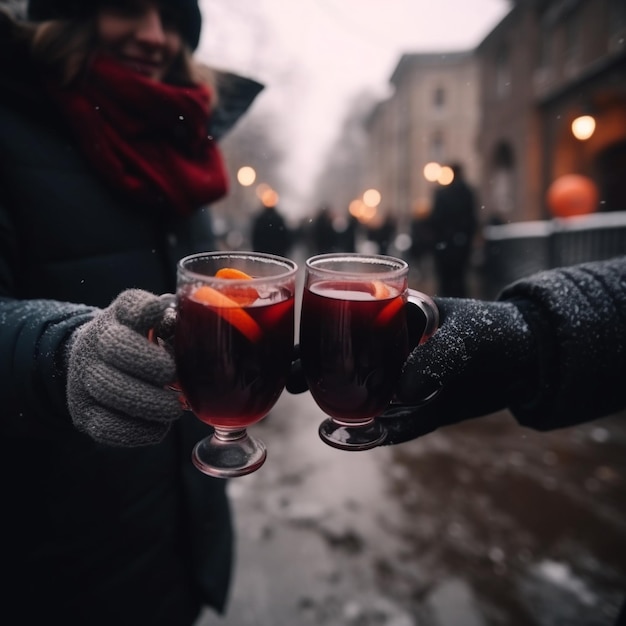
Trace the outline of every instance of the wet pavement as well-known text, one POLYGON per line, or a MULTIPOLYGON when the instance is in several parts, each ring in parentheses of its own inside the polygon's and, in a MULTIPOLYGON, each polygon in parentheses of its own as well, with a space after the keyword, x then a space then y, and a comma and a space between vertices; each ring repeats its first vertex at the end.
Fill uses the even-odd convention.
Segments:
POLYGON ((565 430, 541 433, 520 427, 507 412, 448 427, 406 444, 363 452, 343 452, 328 447, 318 439, 317 428, 323 416, 308 394, 294 396, 284 393, 268 418, 251 429, 268 447, 268 462, 255 474, 229 481, 238 534, 236 570, 229 609, 224 619, 207 613, 196 626, 298 626, 321 625, 388 626, 602 626, 614 623, 626 586, 626 413, 565 430))

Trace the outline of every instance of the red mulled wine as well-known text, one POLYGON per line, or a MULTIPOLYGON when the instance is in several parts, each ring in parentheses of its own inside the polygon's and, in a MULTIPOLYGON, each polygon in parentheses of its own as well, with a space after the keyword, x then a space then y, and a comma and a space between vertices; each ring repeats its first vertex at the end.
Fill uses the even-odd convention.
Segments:
POLYGON ((405 295, 387 285, 382 294, 378 292, 373 283, 337 280, 322 280, 307 286, 304 291, 300 332, 300 345, 302 362, 309 388, 315 400, 322 410, 340 423, 353 424, 366 421, 380 414, 390 401, 403 364, 408 354, 408 338, 404 307, 405 295))
POLYGON ((294 332, 294 296, 290 294, 280 300, 256 301, 252 306, 215 306, 196 299, 190 287, 179 294, 175 339, 175 356, 179 383, 192 410, 199 419, 211 425, 232 428, 244 428, 262 419, 276 402, 284 387, 291 362, 294 332))

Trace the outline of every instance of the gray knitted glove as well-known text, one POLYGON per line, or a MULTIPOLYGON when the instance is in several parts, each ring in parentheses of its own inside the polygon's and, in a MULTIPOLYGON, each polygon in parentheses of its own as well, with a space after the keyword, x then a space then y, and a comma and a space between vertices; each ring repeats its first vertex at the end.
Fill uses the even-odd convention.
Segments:
POLYGON ((182 409, 177 392, 167 388, 176 378, 173 355, 147 338, 149 330, 159 326, 166 310, 173 299, 172 295, 157 296, 145 291, 133 289, 122 292, 109 307, 99 312, 93 320, 76 330, 69 343, 67 386, 68 407, 75 427, 100 442, 112 445, 131 447, 157 443, 164 438, 172 422, 181 416, 182 409))

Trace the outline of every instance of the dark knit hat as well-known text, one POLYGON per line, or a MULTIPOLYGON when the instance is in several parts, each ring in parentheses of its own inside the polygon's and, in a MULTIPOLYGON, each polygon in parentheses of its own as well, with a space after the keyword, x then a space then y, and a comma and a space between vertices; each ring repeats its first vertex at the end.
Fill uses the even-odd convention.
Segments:
MULTIPOLYGON (((28 18, 33 21, 40 21, 58 19, 64 19, 83 18, 93 14, 101 0, 28 0, 28 18)), ((158 0, 159 4, 171 6, 182 15, 181 32, 183 38, 193 51, 199 44, 201 26, 201 15, 197 0, 158 0)), ((122 4, 124 0, 115 0, 122 4)))

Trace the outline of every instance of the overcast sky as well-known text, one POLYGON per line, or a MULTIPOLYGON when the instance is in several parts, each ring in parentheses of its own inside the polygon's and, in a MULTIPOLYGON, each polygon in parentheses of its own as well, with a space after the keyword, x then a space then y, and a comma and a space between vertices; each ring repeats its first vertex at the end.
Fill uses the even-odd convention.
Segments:
POLYGON ((294 211, 301 214, 306 208, 305 200, 327 149, 337 135, 351 99, 366 89, 383 99, 388 95, 390 77, 402 53, 461 50, 475 47, 511 8, 507 0, 200 0, 203 17, 203 32, 198 54, 209 63, 253 77, 267 85, 254 108, 275 110, 281 119, 275 133, 287 154, 284 172, 295 184, 297 193, 280 204, 291 204, 294 211))

